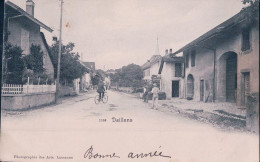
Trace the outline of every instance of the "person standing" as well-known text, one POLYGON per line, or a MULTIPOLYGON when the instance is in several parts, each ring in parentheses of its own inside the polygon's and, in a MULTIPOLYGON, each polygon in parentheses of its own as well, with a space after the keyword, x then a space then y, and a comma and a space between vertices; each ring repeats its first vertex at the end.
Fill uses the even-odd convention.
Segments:
POLYGON ((155 109, 158 109, 158 100, 159 88, 158 88, 156 83, 154 83, 153 86, 152 91, 151 91, 153 95, 153 99, 152 97, 153 101, 152 110, 155 106, 155 109))
POLYGON ((148 86, 146 86, 144 87, 144 91, 143 98, 144 102, 148 102, 148 86))
POLYGON ((97 91, 99 94, 99 102, 102 98, 103 99, 104 94, 105 90, 105 88, 104 84, 102 80, 100 80, 98 86, 97 91))

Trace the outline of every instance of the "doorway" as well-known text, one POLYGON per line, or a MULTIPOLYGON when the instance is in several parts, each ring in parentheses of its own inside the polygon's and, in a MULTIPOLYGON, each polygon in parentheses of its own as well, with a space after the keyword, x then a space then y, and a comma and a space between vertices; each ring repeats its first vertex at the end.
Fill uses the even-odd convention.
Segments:
POLYGON ((236 98, 237 84, 237 56, 236 54, 233 54, 229 55, 226 61, 226 101, 229 102, 236 102, 236 98))
POLYGON ((241 98, 241 103, 244 107, 247 103, 247 98, 250 93, 250 73, 248 72, 244 72, 246 73, 242 73, 242 87, 241 91, 242 89, 241 98))
POLYGON ((187 78, 187 97, 193 98, 194 94, 194 79, 192 75, 190 73, 187 78))
POLYGON ((200 101, 203 101, 204 99, 204 80, 200 80, 200 101))
POLYGON ((172 97, 179 97, 179 81, 172 81, 172 97))

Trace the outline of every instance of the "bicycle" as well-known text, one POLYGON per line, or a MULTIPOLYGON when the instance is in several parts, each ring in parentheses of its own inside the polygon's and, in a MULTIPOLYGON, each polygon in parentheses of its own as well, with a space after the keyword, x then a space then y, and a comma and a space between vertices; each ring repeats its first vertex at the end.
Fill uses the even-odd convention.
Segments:
POLYGON ((108 101, 108 96, 106 92, 105 92, 103 96, 104 97, 99 100, 99 95, 96 95, 94 99, 95 103, 95 104, 99 104, 102 100, 103 103, 107 103, 108 101))

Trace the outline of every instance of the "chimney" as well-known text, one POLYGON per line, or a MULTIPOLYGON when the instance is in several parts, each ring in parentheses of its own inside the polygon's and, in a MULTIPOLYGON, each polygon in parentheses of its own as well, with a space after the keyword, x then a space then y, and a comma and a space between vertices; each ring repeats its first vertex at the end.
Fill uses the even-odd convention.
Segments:
POLYGON ((26 12, 31 15, 34 16, 34 10, 35 2, 34 4, 33 0, 27 0, 26 3, 26 12))
POLYGON ((170 49, 169 53, 172 54, 172 49, 170 49))
POLYGON ((169 54, 168 53, 168 49, 165 50, 165 55, 169 54))

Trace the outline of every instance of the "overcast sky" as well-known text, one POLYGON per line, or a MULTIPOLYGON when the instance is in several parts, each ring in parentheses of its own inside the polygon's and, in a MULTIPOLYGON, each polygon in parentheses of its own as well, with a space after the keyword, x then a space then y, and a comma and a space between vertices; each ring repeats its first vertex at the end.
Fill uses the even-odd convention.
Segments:
MULTIPOLYGON (((171 48, 175 51, 219 24, 239 12, 243 6, 240 0, 64 0, 63 29, 63 43, 74 42, 76 46, 75 49, 76 52, 82 53, 84 61, 95 61, 97 68, 114 69, 133 63, 140 65, 144 63, 155 53, 156 47, 156 39, 158 34, 160 54, 165 55, 165 49, 171 48)), ((59 36, 59 32, 60 0, 34 0, 35 4, 35 17, 53 29, 53 34, 42 29, 50 46, 52 43, 52 36, 59 36)), ((26 0, 9 0, 25 10, 26 0)))

